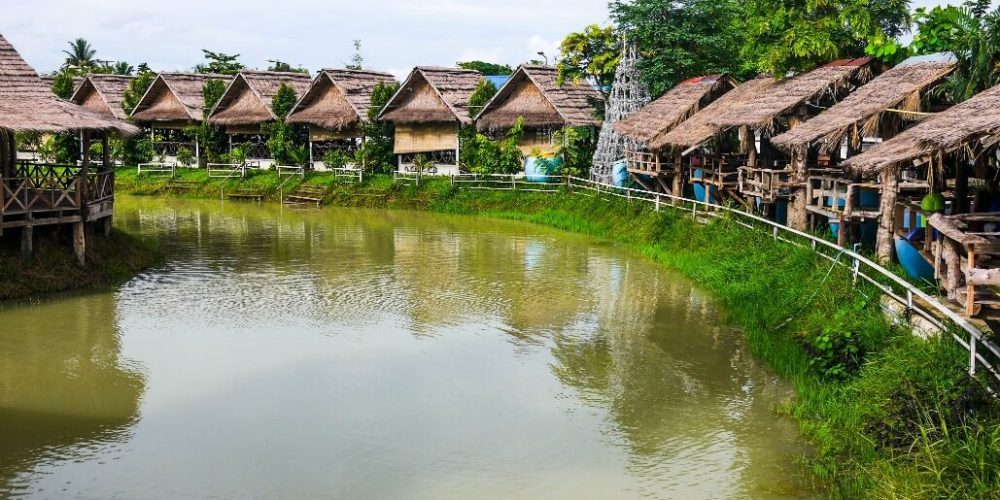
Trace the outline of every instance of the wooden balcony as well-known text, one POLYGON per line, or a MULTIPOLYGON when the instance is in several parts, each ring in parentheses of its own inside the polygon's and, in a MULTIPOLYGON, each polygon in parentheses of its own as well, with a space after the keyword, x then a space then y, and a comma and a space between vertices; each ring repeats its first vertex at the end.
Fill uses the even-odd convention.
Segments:
POLYGON ((1000 307, 1000 299, 995 288, 1000 285, 1000 233, 996 230, 1000 222, 1000 212, 946 216, 938 214, 930 217, 928 225, 938 231, 939 239, 933 246, 933 263, 935 277, 952 298, 964 306, 966 317, 978 317, 987 309, 995 313, 1000 307))
POLYGON ((629 151, 626 156, 627 168, 628 172, 635 174, 646 175, 654 177, 659 176, 664 176, 671 177, 675 175, 674 162, 663 159, 659 154, 643 150, 638 151, 629 151))
POLYGON ((809 175, 806 185, 807 210, 812 213, 832 219, 840 220, 861 219, 874 219, 880 215, 879 200, 881 185, 874 183, 858 182, 836 175, 826 174, 822 175, 809 175))
POLYGON ((114 192, 114 171, 110 169, 96 169, 83 176, 83 169, 77 166, 21 163, 16 165, 15 176, 0 178, 0 235, 4 229, 29 226, 38 226, 92 221, 110 216, 113 210, 114 192))

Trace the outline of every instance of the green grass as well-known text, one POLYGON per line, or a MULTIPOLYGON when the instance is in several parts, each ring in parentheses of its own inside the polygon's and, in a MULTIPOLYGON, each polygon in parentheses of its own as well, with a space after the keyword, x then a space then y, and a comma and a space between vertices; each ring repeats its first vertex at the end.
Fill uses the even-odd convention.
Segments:
POLYGON ((22 261, 19 248, 19 238, 6 239, 0 247, 0 301, 33 297, 51 293, 113 285, 126 281, 142 270, 154 265, 162 260, 162 256, 153 243, 114 229, 109 237, 90 235, 87 240, 87 263, 84 267, 78 264, 67 228, 38 228, 36 232, 36 241, 32 258, 27 262, 22 261))
MULTIPOLYGON (((832 498, 1000 498, 1000 408, 979 383, 966 376, 967 353, 949 338, 921 340, 903 326, 892 324, 881 311, 875 288, 855 285, 847 271, 815 256, 810 250, 776 242, 767 235, 721 218, 703 226, 686 214, 665 210, 657 213, 647 204, 582 196, 454 190, 447 180, 428 180, 420 186, 394 186, 389 176, 375 176, 359 186, 333 186, 332 179, 316 176, 306 181, 330 187, 326 203, 346 206, 392 208, 475 215, 532 222, 619 242, 685 275, 712 293, 730 321, 743 327, 752 352, 794 387, 796 397, 778 409, 796 417, 804 434, 815 444, 816 456, 807 459, 817 483, 832 498)), ((152 181, 119 175, 124 192, 162 194, 169 193, 152 181)), ((251 179, 242 185, 271 191, 261 193, 276 199, 275 182, 251 179)), ((218 181, 208 181, 192 193, 218 196, 218 181)))

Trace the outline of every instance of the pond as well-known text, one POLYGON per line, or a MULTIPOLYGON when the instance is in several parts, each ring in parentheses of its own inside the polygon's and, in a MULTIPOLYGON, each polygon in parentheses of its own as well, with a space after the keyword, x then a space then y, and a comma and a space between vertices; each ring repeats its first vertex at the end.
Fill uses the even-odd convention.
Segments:
POLYGON ((169 257, 166 263, 113 290, 63 295, 31 303, 7 304, 0 312, 0 497, 159 498, 795 498, 813 496, 799 459, 809 453, 793 422, 775 412, 791 390, 751 357, 738 329, 726 325, 709 297, 687 280, 615 245, 527 224, 419 213, 338 209, 302 210, 221 202, 121 198, 116 209, 116 226, 155 238, 169 257))

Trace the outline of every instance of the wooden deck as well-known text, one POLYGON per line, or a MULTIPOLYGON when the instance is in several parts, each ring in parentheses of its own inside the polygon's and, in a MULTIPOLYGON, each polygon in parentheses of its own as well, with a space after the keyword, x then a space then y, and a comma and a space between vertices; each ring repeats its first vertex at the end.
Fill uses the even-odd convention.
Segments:
POLYGON ((83 175, 84 169, 77 166, 21 163, 16 166, 15 176, 0 178, 0 237, 6 229, 97 221, 112 215, 114 199, 114 170, 96 169, 83 175))

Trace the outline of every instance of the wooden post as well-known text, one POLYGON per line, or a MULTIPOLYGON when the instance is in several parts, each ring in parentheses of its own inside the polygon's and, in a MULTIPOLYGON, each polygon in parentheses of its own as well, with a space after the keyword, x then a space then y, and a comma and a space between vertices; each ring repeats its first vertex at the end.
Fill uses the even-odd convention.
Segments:
MULTIPOLYGON (((975 306, 975 287, 971 281, 967 280, 966 316, 971 318, 976 314, 975 306)), ((968 259, 967 272, 976 268, 976 254, 974 249, 970 247, 967 248, 968 259)))
POLYGON ((111 167, 110 153, 108 132, 105 132, 102 136, 101 140, 102 148, 102 156, 103 168, 97 169, 100 171, 109 170, 113 169, 111 167))
POLYGON ((806 165, 806 156, 807 152, 803 150, 793 153, 791 178, 793 185, 791 200, 789 204, 788 221, 788 225, 794 229, 802 231, 808 230, 807 215, 807 210, 808 200, 806 194, 806 185, 808 181, 808 169, 806 165))
POLYGON ((78 189, 80 196, 80 203, 81 217, 83 222, 87 222, 89 209, 88 205, 89 199, 89 178, 90 156, 90 132, 84 129, 81 133, 81 141, 84 153, 82 159, 82 165, 78 181, 78 189))
POLYGON ((29 221, 28 225, 24 226, 22 230, 21 241, 21 247, 20 249, 22 261, 26 263, 30 261, 33 253, 33 226, 30 220, 30 212, 29 215, 29 221))
POLYGON ((73 237, 72 236, 74 252, 80 265, 85 265, 85 260, 86 245, 85 238, 85 222, 75 222, 72 227, 73 237))
POLYGON ((683 165, 683 156, 679 151, 675 156, 673 185, 672 188, 672 194, 677 197, 683 197, 684 181, 684 177, 682 165, 683 165))
POLYGON ((893 169, 887 169, 881 173, 882 179, 882 188, 880 204, 880 216, 876 248, 878 258, 886 262, 890 262, 893 256, 896 215, 896 203, 898 194, 899 178, 898 172, 893 169))

